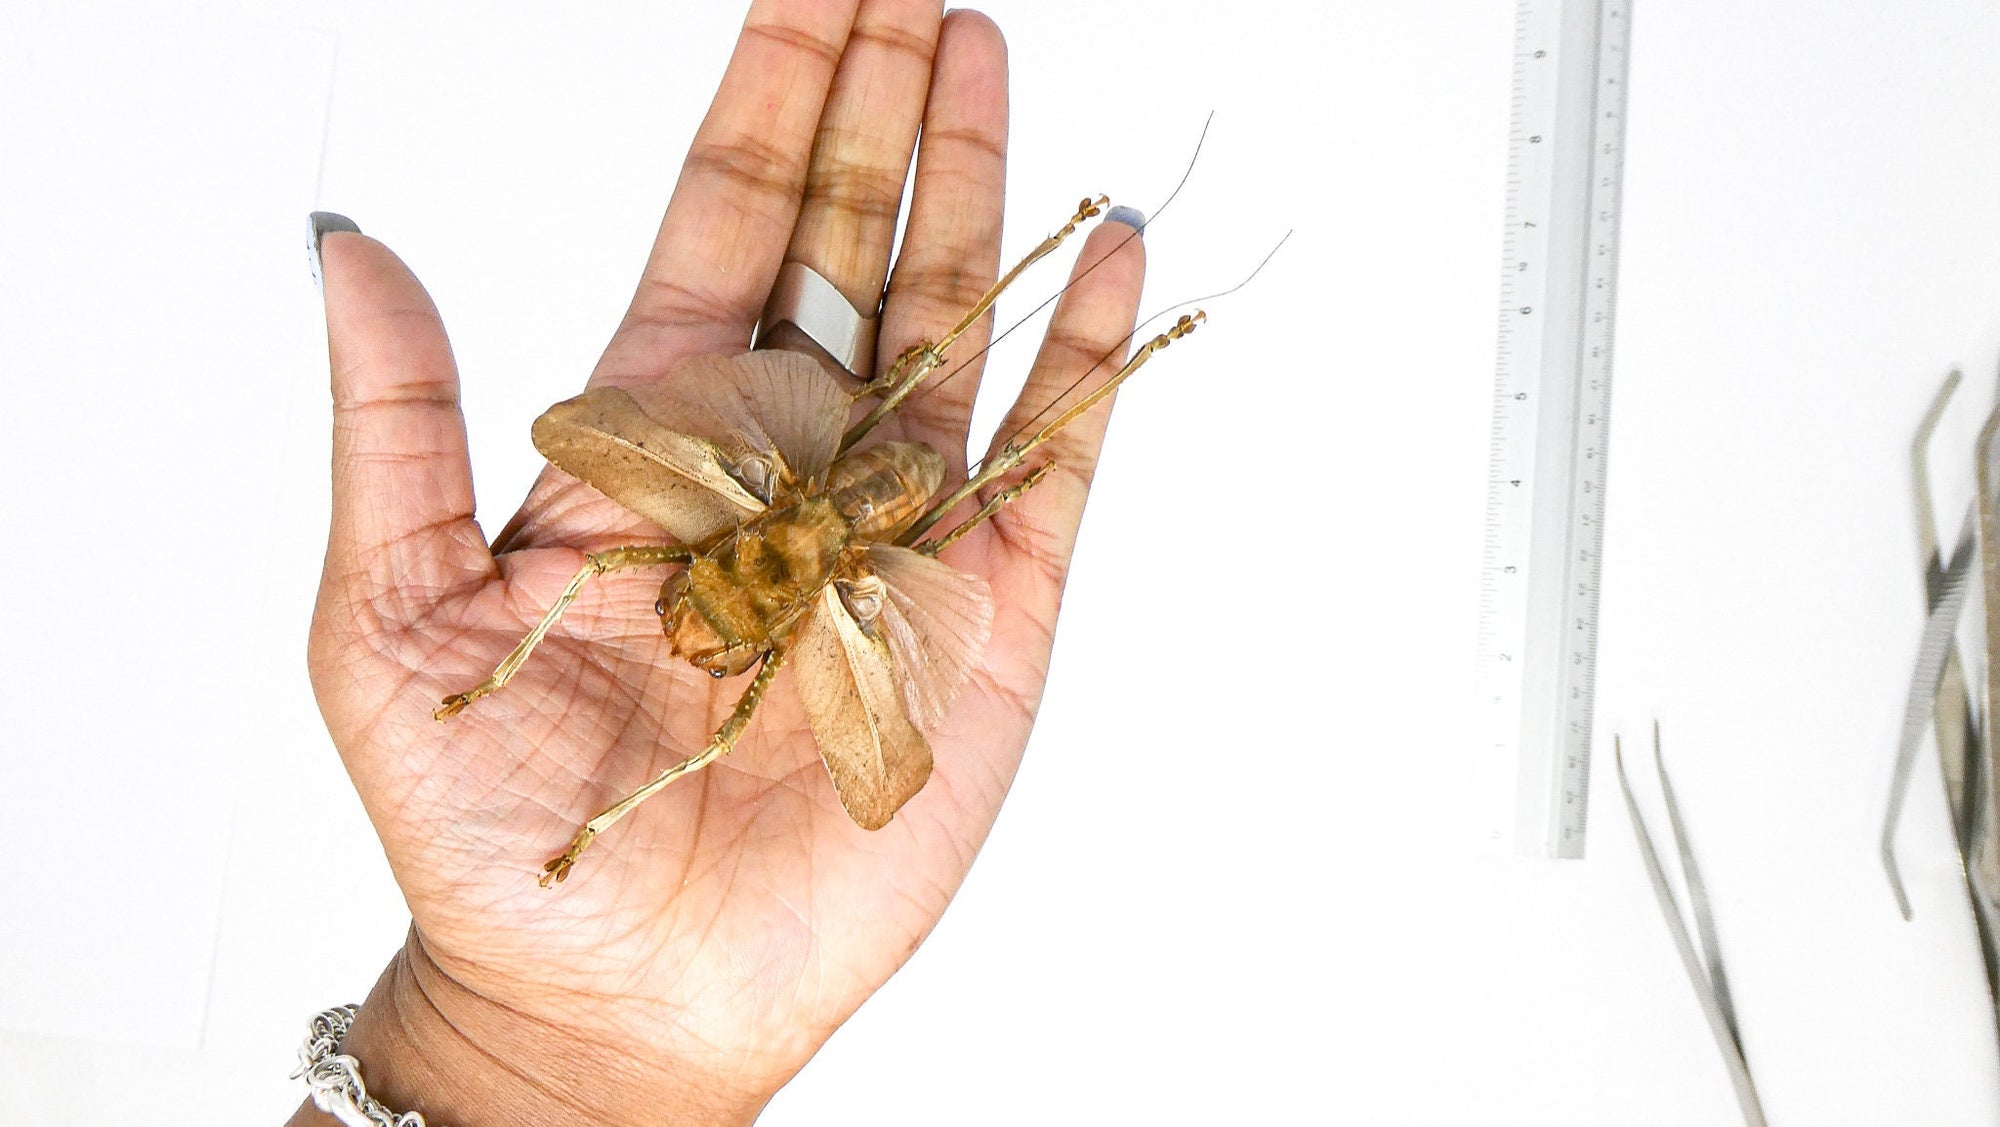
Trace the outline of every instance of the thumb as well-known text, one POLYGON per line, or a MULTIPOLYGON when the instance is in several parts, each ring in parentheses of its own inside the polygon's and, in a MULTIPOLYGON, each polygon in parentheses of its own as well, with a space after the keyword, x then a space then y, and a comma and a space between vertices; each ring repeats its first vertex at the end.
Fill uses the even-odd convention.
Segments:
POLYGON ((450 590, 491 577, 495 565, 473 516, 474 500, 456 367, 440 316, 426 291, 399 258, 342 216, 314 212, 312 223, 325 297, 333 405, 332 517, 325 580, 355 602, 368 602, 384 617, 410 623, 450 590))

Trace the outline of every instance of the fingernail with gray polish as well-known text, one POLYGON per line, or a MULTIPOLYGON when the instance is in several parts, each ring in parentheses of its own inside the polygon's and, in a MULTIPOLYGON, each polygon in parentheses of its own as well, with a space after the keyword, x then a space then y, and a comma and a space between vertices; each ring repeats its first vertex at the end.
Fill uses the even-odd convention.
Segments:
POLYGON ((1118 205, 1111 208, 1105 215, 1106 221, 1123 223, 1143 235, 1146 222, 1146 215, 1137 208, 1124 205, 1118 205))
POLYGON ((324 235, 334 232, 344 232, 361 233, 359 227, 350 219, 337 213, 317 211, 309 215, 310 240, 309 249, 309 262, 312 278, 316 289, 323 297, 324 289, 320 247, 324 235))

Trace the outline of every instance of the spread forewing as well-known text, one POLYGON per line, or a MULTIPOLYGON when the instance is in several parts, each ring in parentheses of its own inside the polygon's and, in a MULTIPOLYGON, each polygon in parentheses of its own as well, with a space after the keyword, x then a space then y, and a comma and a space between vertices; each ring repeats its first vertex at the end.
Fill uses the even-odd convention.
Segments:
POLYGON ((646 403, 655 416, 690 432, 710 439, 735 458, 776 453, 797 487, 815 481, 834 460, 853 400, 815 360, 797 353, 767 350, 731 356, 697 356, 681 361, 648 395, 660 398, 660 406, 646 403))
POLYGON ((533 444, 552 464, 591 485, 617 503, 658 524, 684 543, 697 544, 764 510, 765 505, 730 474, 729 459, 713 442, 669 427, 647 414, 626 390, 604 386, 553 406, 533 424, 533 444))
POLYGON ((794 636, 790 661, 808 722, 844 809, 855 823, 869 830, 881 828, 926 782, 933 762, 928 744, 910 720, 887 643, 867 632, 849 613, 831 583, 822 592, 815 607, 794 636))
POLYGON ((955 697, 978 663, 990 633, 993 611, 989 587, 983 578, 955 570, 930 556, 905 548, 876 543, 867 550, 870 569, 883 581, 887 596, 874 631, 886 641, 898 670, 910 717, 921 731, 931 731, 942 723, 955 697))

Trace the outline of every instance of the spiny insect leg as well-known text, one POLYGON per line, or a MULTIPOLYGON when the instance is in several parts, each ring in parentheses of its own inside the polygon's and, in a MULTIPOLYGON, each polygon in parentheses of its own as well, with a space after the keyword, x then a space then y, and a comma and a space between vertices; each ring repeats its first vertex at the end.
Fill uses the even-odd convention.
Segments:
POLYGON ((882 374, 855 389, 851 394, 853 399, 858 400, 870 395, 886 395, 901 387, 907 378, 911 366, 931 356, 933 346, 929 341, 923 341, 905 349, 882 374))
POLYGON ((844 453, 869 433, 942 363, 951 345, 983 317, 1006 289, 1030 266, 1055 250, 1086 220, 1099 215, 1109 202, 1107 197, 1101 195, 1094 199, 1084 199, 1064 226, 1047 238, 989 288, 951 329, 936 341, 919 344, 905 351, 886 374, 863 390, 879 391, 883 399, 844 435, 840 450, 844 453))
POLYGON ((732 750, 785 660, 786 652, 782 647, 772 650, 728 718, 714 734, 703 751, 677 764, 592 818, 578 831, 562 854, 546 863, 538 883, 545 888, 564 880, 580 855, 597 836, 641 803, 679 778, 704 768, 732 750))
POLYGON ((1028 454, 1050 440, 1063 429, 1108 397, 1156 352, 1194 331, 1194 327, 1205 320, 1205 314, 1198 310, 1194 314, 1181 316, 1172 327, 1143 344, 1118 372, 1024 440, 1008 442, 986 459, 978 472, 922 516, 897 541, 906 545, 914 543, 957 505, 1020 465, 1028 454))
POLYGON ((691 557, 691 550, 684 546, 651 545, 623 547, 587 555, 585 566, 579 570, 540 621, 496 668, 492 675, 470 690, 445 698, 433 715, 436 720, 443 721, 457 714, 472 702, 503 687, 520 668, 592 577, 629 567, 686 563, 691 557))
POLYGON ((1051 460, 1036 466, 1018 483, 997 493, 984 504, 979 511, 939 539, 925 541, 914 546, 916 550, 933 557, 1034 487, 1057 467, 1051 460))

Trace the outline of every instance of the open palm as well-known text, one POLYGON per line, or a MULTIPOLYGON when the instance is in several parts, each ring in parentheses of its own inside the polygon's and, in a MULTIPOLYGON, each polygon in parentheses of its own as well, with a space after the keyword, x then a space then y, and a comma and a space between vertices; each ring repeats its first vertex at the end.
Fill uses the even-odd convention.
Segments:
MULTIPOLYGON (((552 892, 534 879, 585 818, 703 746, 749 679, 716 680, 671 655, 652 607, 662 572, 621 572, 595 581, 509 686, 443 726, 430 717, 436 701, 481 679, 548 607, 590 550, 667 541, 663 532, 553 469, 490 546, 475 520, 455 369, 436 309, 401 261, 369 237, 338 232, 322 242, 335 406, 334 521, 312 640, 311 666, 320 705, 414 914, 408 960, 420 960, 430 1002, 506 1013, 561 1052, 581 1053, 642 1088, 670 1066, 677 1084, 707 1089, 709 1105, 752 1114, 915 949, 964 877, 1014 775, 1042 687, 1057 606, 1104 419, 1088 416, 1044 450, 1061 467, 1046 483, 945 552, 946 561, 991 583, 997 618, 981 664, 932 742, 937 766, 927 787, 879 832, 856 828, 835 799, 788 675, 781 675, 734 754, 663 792, 607 833, 552 892)), ((776 0, 755 4, 713 107, 696 137, 632 305, 589 384, 631 386, 657 381, 687 355, 741 352, 782 260, 811 265, 865 310, 888 282, 878 353, 885 360, 950 326, 998 273, 1005 118, 1005 48, 988 20, 925 2, 776 0), (913 150, 918 161, 903 252, 888 275, 893 230, 913 150)), ((1078 269, 1100 264, 1065 295, 1014 418, 1029 417, 1120 342, 1131 327, 1144 258, 1129 226, 1108 225, 1086 243, 1078 269)), ((961 475, 977 364, 907 404, 881 433, 931 443, 961 475)), ((983 325, 954 346, 947 372, 982 346, 983 325)))

